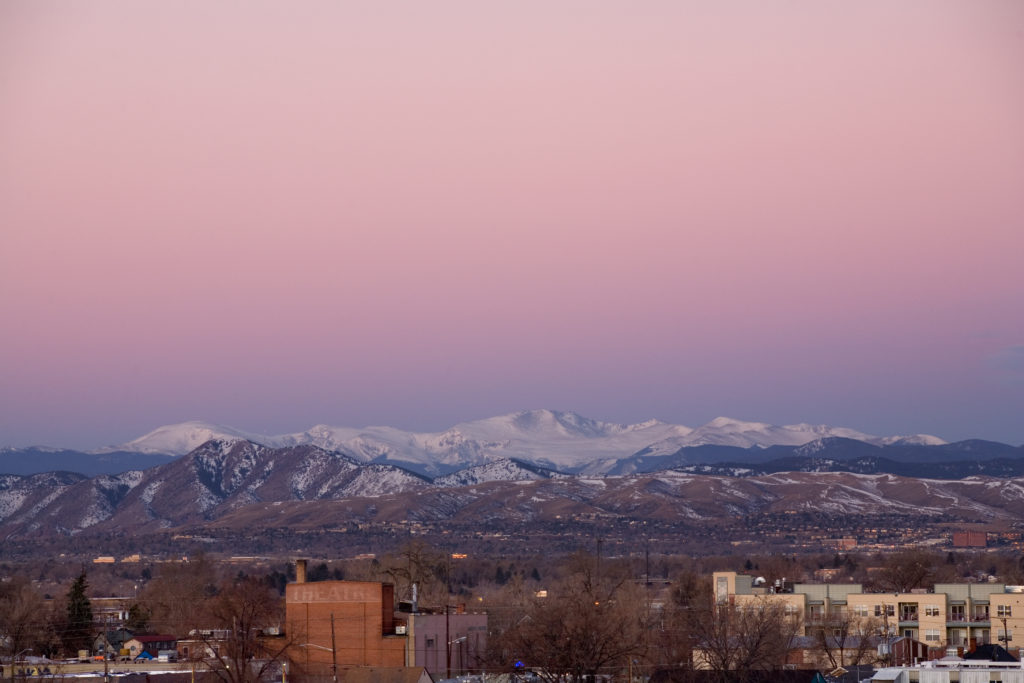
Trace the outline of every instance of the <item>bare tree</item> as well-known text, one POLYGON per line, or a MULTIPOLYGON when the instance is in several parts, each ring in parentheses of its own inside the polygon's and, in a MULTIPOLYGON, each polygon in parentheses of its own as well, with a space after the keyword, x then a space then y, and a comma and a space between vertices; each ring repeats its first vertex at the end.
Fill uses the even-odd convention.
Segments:
POLYGON ((395 595, 405 599, 412 599, 412 585, 416 585, 420 603, 439 606, 448 603, 448 582, 450 567, 450 559, 418 540, 406 544, 397 554, 387 556, 382 564, 382 571, 387 581, 395 585, 395 595))
POLYGON ((28 580, 22 577, 17 577, 11 581, 0 584, 0 642, 3 651, 11 663, 10 678, 14 680, 15 659, 30 650, 35 654, 45 654, 52 642, 53 631, 41 596, 37 593, 28 580))
POLYGON ((600 577, 594 558, 577 556, 574 570, 569 578, 547 592, 547 596, 530 598, 521 617, 500 636, 501 650, 491 654, 498 659, 491 662, 507 670, 520 663, 534 671, 544 680, 593 680, 595 676, 626 670, 632 661, 644 658, 651 615, 642 588, 608 570, 600 577))
POLYGON ((777 669, 784 665, 794 638, 800 628, 800 616, 786 613, 784 604, 766 597, 740 605, 716 604, 707 609, 695 612, 692 627, 695 638, 698 663, 704 667, 718 672, 722 680, 742 678, 750 672, 777 669))
POLYGON ((924 587, 930 584, 935 566, 939 563, 939 559, 932 554, 922 550, 908 550, 890 556, 886 561, 878 580, 880 586, 887 590, 898 593, 905 593, 915 588, 924 587))
POLYGON ((148 626, 156 631, 183 636, 205 624, 207 620, 205 612, 208 601, 218 592, 214 565, 201 555, 193 562, 164 565, 159 575, 148 583, 138 597, 138 605, 148 618, 148 626))
POLYGON ((848 612, 832 615, 813 630, 813 636, 819 651, 833 668, 852 666, 868 663, 876 657, 872 637, 882 628, 874 618, 859 618, 848 612))
POLYGON ((270 635, 271 627, 277 627, 283 619, 283 602, 265 582, 254 578, 242 578, 223 587, 209 603, 210 625, 215 628, 196 631, 199 638, 205 642, 208 656, 207 665, 224 683, 253 683, 277 668, 294 636, 270 635))
POLYGON ((690 569, 681 573, 673 583, 669 597, 656 616, 657 620, 652 626, 651 637, 651 665, 661 667, 669 667, 675 669, 692 667, 692 655, 694 646, 693 613, 708 610, 711 603, 710 583, 696 572, 690 569))

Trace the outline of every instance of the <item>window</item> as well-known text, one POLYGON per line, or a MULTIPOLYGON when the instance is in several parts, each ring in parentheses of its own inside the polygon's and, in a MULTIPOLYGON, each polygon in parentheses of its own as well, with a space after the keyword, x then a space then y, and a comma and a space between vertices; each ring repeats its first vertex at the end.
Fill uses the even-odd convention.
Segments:
POLYGON ((925 616, 930 617, 938 617, 940 613, 940 608, 936 605, 925 605, 925 616))
POLYGON ((933 629, 929 629, 925 631, 925 642, 940 642, 940 634, 939 630, 933 629))
POLYGON ((877 617, 883 616, 883 607, 885 612, 885 616, 895 616, 895 605, 874 605, 874 615, 877 617))
POLYGON ((997 617, 1012 617, 1012 606, 1008 605, 998 605, 997 608, 997 617))
MULTIPOLYGON (((800 610, 799 610, 798 606, 791 604, 786 604, 784 610, 786 615, 790 616, 798 614, 800 610)), ((820 613, 812 616, 816 616, 821 617, 820 613)))
POLYGON ((717 577, 716 588, 716 599, 720 604, 728 601, 728 577, 717 577))
POLYGON ((853 611, 856 617, 869 617, 869 609, 867 605, 859 604, 853 606, 853 611))

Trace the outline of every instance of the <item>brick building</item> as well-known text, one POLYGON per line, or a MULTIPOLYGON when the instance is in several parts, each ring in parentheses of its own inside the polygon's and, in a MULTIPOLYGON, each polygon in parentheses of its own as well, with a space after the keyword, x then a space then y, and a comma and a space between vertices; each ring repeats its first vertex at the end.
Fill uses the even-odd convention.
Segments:
POLYGON ((987 533, 980 531, 964 531, 962 532, 954 532, 952 536, 952 546, 958 548, 985 548, 987 545, 987 533))
POLYGON ((289 659, 308 673, 327 674, 335 663, 339 669, 358 666, 405 667, 406 639, 404 633, 399 635, 393 611, 393 585, 375 582, 331 581, 309 583, 305 582, 305 563, 300 561, 297 566, 297 581, 286 586, 286 630, 295 642, 289 650, 289 659))

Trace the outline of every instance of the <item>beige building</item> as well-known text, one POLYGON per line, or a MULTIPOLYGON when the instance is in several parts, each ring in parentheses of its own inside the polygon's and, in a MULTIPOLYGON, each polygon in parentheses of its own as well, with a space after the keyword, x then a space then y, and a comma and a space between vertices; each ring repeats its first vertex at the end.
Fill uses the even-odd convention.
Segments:
POLYGON ((771 585, 753 577, 730 572, 714 572, 713 587, 717 603, 740 604, 767 598, 783 602, 789 612, 803 618, 802 634, 806 634, 809 627, 847 614, 858 619, 863 633, 888 633, 917 640, 933 647, 969 647, 972 641, 977 644, 996 643, 1013 650, 1024 645, 1024 586, 1008 586, 996 583, 961 583, 935 584, 932 588, 906 593, 865 593, 860 584, 806 584, 802 583, 771 585))
POLYGON ((786 613, 801 620, 800 635, 806 635, 808 627, 831 618, 839 617, 847 612, 849 596, 862 593, 862 584, 827 584, 785 583, 780 581, 777 585, 768 584, 761 579, 732 572, 714 572, 713 581, 716 602, 740 605, 751 604, 755 601, 769 599, 784 604, 786 613))
POLYGON ((1003 592, 992 594, 987 614, 990 620, 992 633, 992 641, 1008 647, 1024 647, 1024 586, 1006 586, 1003 592))

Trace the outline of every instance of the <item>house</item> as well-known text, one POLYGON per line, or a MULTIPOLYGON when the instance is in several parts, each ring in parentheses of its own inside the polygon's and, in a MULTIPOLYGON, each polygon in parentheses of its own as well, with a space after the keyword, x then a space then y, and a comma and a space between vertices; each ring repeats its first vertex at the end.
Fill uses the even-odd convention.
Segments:
POLYGON ((108 644, 109 646, 109 653, 116 655, 124 648, 124 644, 129 640, 133 638, 133 632, 123 628, 108 631, 98 636, 94 641, 92 647, 92 653, 108 654, 108 644))
POLYGON ((138 659, 143 653, 149 656, 145 658, 157 658, 161 650, 176 650, 176 643, 177 639, 174 635, 158 634, 151 635, 138 635, 125 642, 122 649, 127 651, 131 659, 138 659))
POLYGON ((134 598, 123 596, 114 596, 112 597, 92 597, 90 601, 94 621, 99 624, 106 624, 108 628, 123 627, 129 616, 131 604, 134 602, 134 598))
POLYGON ((227 629, 195 629, 190 631, 187 637, 177 641, 177 655, 179 660, 192 661, 199 661, 215 658, 226 645, 231 631, 227 629))

